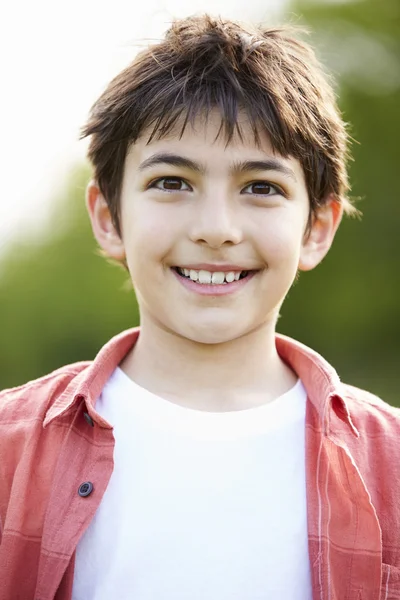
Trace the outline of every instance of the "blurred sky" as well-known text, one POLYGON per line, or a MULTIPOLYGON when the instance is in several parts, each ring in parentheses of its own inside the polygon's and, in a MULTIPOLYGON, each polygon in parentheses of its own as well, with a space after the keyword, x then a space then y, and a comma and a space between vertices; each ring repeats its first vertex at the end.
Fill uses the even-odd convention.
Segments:
POLYGON ((1 137, 0 255, 16 235, 37 234, 46 221, 50 202, 60 191, 73 163, 84 157, 87 142, 78 142, 79 128, 84 122, 91 105, 111 78, 129 62, 147 39, 160 38, 173 17, 180 17, 199 12, 208 12, 238 19, 275 22, 279 20, 287 4, 287 0, 249 0, 245 1, 219 0, 116 0, 106 2, 97 0, 73 0, 63 3, 46 0, 6 2, 0 10, 0 81, 1 137))

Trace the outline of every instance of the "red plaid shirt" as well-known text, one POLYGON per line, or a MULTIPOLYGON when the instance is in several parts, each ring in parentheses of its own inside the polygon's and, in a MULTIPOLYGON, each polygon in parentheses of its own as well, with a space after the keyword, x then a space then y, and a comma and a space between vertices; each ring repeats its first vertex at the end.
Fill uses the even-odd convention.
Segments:
MULTIPOLYGON (((0 393, 0 600, 70 600, 76 547, 97 510, 112 473, 114 440, 112 427, 95 411, 95 401, 109 377, 136 341, 140 330, 132 328, 111 339, 101 350, 94 361, 69 365, 33 382, 0 393)), ((309 551, 314 600, 400 600, 400 410, 392 407, 367 392, 342 384, 333 368, 317 353, 287 337, 276 335, 278 353, 300 377, 307 391, 306 426, 306 473, 309 551)))

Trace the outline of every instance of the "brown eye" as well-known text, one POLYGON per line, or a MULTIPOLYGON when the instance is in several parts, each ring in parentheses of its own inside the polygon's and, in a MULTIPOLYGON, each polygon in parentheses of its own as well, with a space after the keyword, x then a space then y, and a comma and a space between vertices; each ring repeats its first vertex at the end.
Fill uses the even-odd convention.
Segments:
POLYGON ((267 182, 260 181, 250 184, 243 189, 244 193, 248 193, 252 194, 269 196, 277 194, 281 194, 280 190, 275 186, 267 182))
POLYGON ((156 181, 151 186, 156 188, 164 191, 185 191, 191 188, 187 185, 182 179, 169 177, 170 178, 161 178, 156 181))
POLYGON ((252 186, 254 193, 259 194, 259 193, 264 194, 269 194, 271 191, 271 186, 267 184, 259 183, 257 183, 252 186))

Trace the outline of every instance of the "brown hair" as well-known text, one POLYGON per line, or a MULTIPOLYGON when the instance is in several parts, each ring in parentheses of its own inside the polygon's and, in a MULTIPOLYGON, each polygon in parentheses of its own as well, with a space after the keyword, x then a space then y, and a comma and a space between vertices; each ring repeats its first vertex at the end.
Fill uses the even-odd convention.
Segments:
POLYGON ((262 26, 248 26, 229 20, 203 15, 174 21, 163 40, 141 52, 130 65, 114 78, 92 108, 81 137, 91 136, 88 157, 94 168, 94 176, 109 207, 114 224, 120 236, 120 197, 125 159, 129 148, 148 127, 152 127, 148 141, 161 138, 183 119, 181 133, 199 114, 208 113, 212 107, 220 110, 221 128, 228 144, 236 130, 239 135, 238 110, 245 110, 258 144, 260 128, 267 133, 276 152, 285 157, 290 155, 299 160, 303 168, 309 195, 312 216, 332 193, 348 214, 357 212, 347 197, 349 187, 346 166, 348 155, 348 137, 345 125, 336 106, 334 92, 311 47, 295 37, 295 31, 290 27, 266 28, 262 26))

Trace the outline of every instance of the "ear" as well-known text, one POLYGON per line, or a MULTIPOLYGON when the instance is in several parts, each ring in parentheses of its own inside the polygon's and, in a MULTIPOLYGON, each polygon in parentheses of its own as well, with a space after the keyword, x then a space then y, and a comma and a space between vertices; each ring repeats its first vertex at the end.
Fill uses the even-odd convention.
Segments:
POLYGON ((111 214, 106 202, 96 182, 92 180, 88 184, 86 192, 86 205, 91 222, 93 233, 100 246, 109 257, 120 261, 125 258, 125 250, 123 242, 112 222, 111 214))
POLYGON ((313 216, 312 224, 304 239, 300 253, 299 270, 304 271, 312 270, 324 259, 332 244, 343 214, 343 207, 332 195, 327 202, 318 210, 317 214, 313 216))

